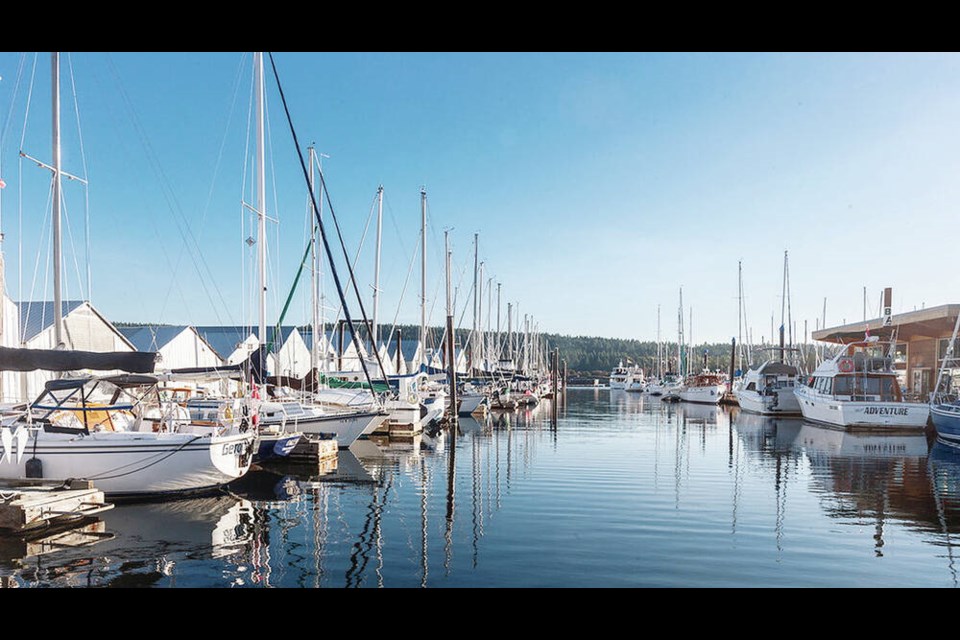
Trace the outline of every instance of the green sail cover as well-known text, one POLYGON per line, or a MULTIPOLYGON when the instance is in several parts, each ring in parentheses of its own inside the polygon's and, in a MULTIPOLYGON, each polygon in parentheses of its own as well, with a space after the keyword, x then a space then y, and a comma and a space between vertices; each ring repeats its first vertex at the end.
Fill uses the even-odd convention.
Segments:
MULTIPOLYGON (((365 382, 357 381, 346 381, 320 373, 318 378, 321 384, 326 384, 331 388, 364 389, 370 389, 371 385, 365 382)), ((390 386, 384 383, 375 383, 371 386, 374 392, 381 393, 390 390, 390 386)))

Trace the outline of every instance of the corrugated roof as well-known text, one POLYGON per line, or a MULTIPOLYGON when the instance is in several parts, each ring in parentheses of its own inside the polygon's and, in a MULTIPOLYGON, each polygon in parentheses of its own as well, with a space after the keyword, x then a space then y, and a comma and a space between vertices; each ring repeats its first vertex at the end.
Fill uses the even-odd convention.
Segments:
POLYGON ((162 325, 145 325, 141 326, 122 326, 117 328, 134 346, 139 351, 158 351, 189 327, 182 325, 178 326, 162 325))
MULTIPOLYGON (((21 340, 25 342, 30 340, 43 331, 53 325, 55 308, 53 301, 22 301, 14 303, 18 306, 21 336, 21 340)), ((61 313, 64 318, 78 307, 85 303, 81 300, 72 300, 70 301, 61 301, 61 313)))
MULTIPOLYGON (((258 337, 259 327, 233 326, 197 326, 197 331, 223 359, 228 358, 236 349, 239 344, 252 334, 258 337)), ((286 342, 297 327, 293 326, 280 326, 280 341, 274 343, 273 349, 277 350, 286 342)), ((273 342, 276 331, 276 326, 266 326, 267 342, 273 342)), ((303 337, 309 349, 310 343, 302 331, 300 336, 303 337)))

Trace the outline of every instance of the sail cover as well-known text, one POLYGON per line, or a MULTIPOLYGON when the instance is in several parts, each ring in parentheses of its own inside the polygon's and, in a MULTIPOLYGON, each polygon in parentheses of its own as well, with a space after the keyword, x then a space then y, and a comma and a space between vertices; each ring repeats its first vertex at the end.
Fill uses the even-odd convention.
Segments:
POLYGON ((56 371, 101 370, 118 370, 130 373, 153 373, 157 352, 94 352, 71 350, 50 350, 0 347, 0 371, 31 371, 35 370, 56 371))

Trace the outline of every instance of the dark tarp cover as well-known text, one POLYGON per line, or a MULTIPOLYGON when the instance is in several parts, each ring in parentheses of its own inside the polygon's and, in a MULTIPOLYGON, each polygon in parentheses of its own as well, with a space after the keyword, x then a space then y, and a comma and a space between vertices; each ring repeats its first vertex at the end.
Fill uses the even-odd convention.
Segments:
POLYGON ((157 352, 93 352, 73 350, 48 350, 0 347, 0 371, 31 371, 35 370, 56 371, 73 371, 85 369, 98 370, 119 370, 131 373, 153 373, 157 352))

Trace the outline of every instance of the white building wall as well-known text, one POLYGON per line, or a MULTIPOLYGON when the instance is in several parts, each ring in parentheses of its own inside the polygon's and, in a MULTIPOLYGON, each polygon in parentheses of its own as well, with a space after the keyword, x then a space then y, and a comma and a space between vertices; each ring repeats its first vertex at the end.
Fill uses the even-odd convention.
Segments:
MULTIPOLYGON (((0 338, 0 346, 15 348, 19 348, 19 314, 16 304, 5 294, 0 297, 0 338)), ((13 402, 19 401, 20 374, 18 372, 0 371, 0 403, 13 402)))
POLYGON ((275 375, 289 376, 299 378, 306 376, 310 370, 310 352, 298 329, 294 328, 288 336, 277 354, 277 367, 275 375))
POLYGON ((206 344, 192 327, 187 327, 160 349, 160 360, 157 364, 157 369, 173 369, 203 367, 214 367, 222 364, 218 355, 206 344))

